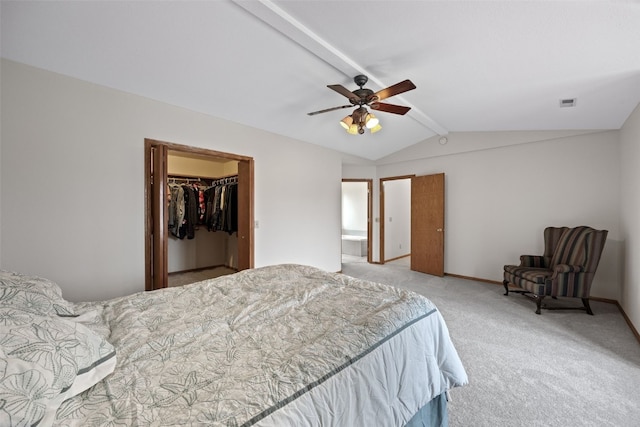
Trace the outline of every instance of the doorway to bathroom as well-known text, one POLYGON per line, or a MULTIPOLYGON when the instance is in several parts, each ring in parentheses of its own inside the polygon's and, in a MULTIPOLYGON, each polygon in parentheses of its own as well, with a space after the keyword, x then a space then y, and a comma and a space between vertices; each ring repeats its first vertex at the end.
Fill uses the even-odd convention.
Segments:
POLYGON ((371 224, 373 203, 372 202, 372 191, 373 181, 370 179, 342 179, 342 263, 367 262, 371 263, 371 250, 372 228, 371 224))

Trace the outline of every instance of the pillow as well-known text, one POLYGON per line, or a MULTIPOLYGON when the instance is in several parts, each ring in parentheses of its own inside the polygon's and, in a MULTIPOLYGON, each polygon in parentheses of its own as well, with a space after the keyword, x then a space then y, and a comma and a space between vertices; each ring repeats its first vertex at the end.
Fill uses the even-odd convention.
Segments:
POLYGON ((66 317, 71 316, 75 316, 72 304, 64 299, 60 288, 57 284, 47 279, 36 276, 30 276, 8 271, 0 270, 0 307, 11 306, 34 314, 45 315, 56 315, 66 317))
POLYGON ((40 316, 16 307, 0 307, 0 403, 0 425, 24 426, 41 425, 52 425, 56 411, 63 401, 76 395, 96 384, 112 372, 116 364, 116 356, 114 347, 102 337, 92 332, 80 323, 56 316, 40 316))

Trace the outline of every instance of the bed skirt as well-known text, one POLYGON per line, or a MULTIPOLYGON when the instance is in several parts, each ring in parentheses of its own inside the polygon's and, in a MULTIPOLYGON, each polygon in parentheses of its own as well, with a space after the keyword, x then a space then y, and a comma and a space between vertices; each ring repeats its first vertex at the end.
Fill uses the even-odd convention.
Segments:
POLYGON ((420 409, 404 427, 444 427, 448 426, 447 403, 446 393, 442 393, 434 398, 420 409))

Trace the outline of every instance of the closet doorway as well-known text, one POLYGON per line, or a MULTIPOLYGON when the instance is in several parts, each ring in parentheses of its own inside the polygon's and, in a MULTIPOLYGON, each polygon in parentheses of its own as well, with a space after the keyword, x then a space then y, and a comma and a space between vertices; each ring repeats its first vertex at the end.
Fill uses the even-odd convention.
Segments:
MULTIPOLYGON (((179 175, 180 179, 187 180, 194 178, 215 179, 232 175, 237 182, 237 232, 229 233, 229 252, 227 258, 238 271, 254 267, 254 262, 254 163, 251 157, 149 139, 145 140, 145 291, 169 287, 169 270, 179 268, 181 264, 192 260, 173 259, 176 249, 176 242, 194 245, 194 242, 179 241, 169 233, 169 208, 170 192, 167 185, 173 180, 170 176, 179 175), (201 165, 207 165, 210 171, 213 167, 214 172, 202 172, 201 165), (189 174, 189 168, 194 172, 189 174)), ((208 236, 205 230, 203 240, 210 240, 213 236, 208 236)), ((224 231, 216 231, 220 235, 224 231)))

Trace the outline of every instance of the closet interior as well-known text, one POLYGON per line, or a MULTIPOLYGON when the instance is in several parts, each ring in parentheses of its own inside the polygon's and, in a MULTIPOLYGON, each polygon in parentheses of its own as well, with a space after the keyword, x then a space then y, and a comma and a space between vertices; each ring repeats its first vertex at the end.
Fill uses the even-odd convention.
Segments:
POLYGON ((167 266, 169 286, 179 286, 190 282, 232 273, 238 270, 238 161, 225 158, 214 158, 209 155, 169 150, 167 154, 167 179, 168 219, 167 266))

